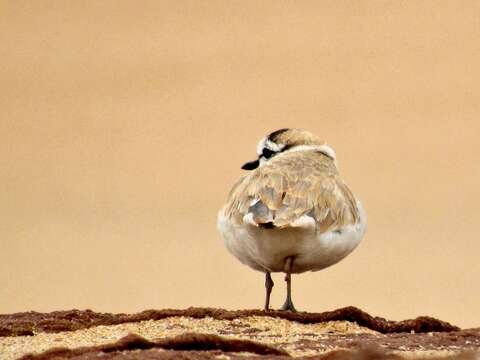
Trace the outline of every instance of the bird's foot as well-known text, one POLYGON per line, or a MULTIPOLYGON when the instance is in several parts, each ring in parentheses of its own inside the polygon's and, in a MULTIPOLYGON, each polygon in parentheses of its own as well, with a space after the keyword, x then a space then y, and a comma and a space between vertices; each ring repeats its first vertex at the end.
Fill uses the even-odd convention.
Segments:
POLYGON ((281 310, 286 311, 297 312, 297 311, 294 306, 292 301, 291 300, 287 300, 282 307, 281 310))

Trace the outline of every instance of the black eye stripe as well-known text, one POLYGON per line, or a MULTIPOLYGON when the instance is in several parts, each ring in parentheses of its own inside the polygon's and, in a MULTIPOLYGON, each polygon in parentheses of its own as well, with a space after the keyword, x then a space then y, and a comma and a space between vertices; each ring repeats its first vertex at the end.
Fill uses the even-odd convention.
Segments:
POLYGON ((276 154, 276 152, 271 150, 267 148, 263 148, 262 153, 263 157, 267 159, 268 159, 272 156, 276 154))

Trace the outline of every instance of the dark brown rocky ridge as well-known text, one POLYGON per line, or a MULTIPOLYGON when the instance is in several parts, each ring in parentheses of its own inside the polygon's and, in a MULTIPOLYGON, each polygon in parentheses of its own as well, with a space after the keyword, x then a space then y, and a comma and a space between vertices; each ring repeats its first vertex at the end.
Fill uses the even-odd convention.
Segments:
POLYGON ((379 317, 374 317, 355 307, 351 306, 332 311, 317 313, 308 313, 304 312, 294 313, 286 311, 240 310, 233 311, 213 308, 197 308, 193 307, 182 310, 167 309, 163 310, 147 310, 134 314, 122 314, 100 313, 89 310, 79 310, 57 311, 48 313, 30 312, 17 313, 8 315, 0 315, 0 336, 32 335, 37 332, 53 332, 77 330, 100 325, 111 325, 129 322, 136 322, 148 320, 157 320, 175 316, 181 316, 197 318, 211 317, 215 319, 228 320, 250 316, 262 316, 277 317, 306 324, 330 321, 346 321, 355 322, 360 325, 385 334, 389 333, 412 332, 418 333, 433 332, 446 332, 460 330, 460 328, 447 322, 426 316, 400 321, 392 321, 379 317))

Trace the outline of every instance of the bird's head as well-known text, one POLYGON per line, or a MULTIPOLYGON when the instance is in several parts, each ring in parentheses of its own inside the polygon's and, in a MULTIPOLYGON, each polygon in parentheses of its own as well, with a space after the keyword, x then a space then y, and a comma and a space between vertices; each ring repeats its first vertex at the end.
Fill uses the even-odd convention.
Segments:
POLYGON ((253 170, 277 155, 287 151, 306 150, 310 149, 320 151, 335 160, 335 152, 319 138, 315 135, 303 129, 296 129, 285 128, 274 131, 260 140, 257 146, 257 154, 258 158, 256 160, 245 163, 241 168, 245 170, 253 170))

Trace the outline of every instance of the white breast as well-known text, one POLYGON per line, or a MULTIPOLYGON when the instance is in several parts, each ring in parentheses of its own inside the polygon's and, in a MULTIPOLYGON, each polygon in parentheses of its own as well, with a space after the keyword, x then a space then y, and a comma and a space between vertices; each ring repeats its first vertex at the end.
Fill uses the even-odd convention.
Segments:
POLYGON ((219 212, 217 226, 227 248, 238 260, 256 270, 264 272, 283 272, 286 257, 294 256, 293 273, 301 273, 307 271, 318 271, 338 262, 354 250, 361 240, 366 230, 366 214, 358 201, 359 217, 359 223, 334 231, 319 234, 315 226, 304 226, 273 229, 264 229, 247 223, 235 224, 223 215, 223 211, 219 212))

